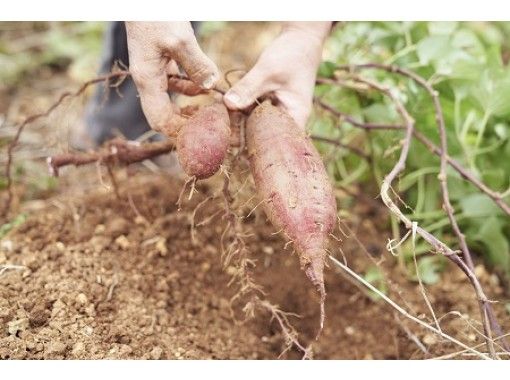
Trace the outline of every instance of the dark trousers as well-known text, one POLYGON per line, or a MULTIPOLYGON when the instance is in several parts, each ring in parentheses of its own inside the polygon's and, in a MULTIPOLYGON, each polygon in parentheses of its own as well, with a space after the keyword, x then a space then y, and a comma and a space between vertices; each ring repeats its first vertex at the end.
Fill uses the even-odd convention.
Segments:
MULTIPOLYGON (((96 144, 100 144, 113 137, 121 135, 132 141, 150 129, 147 121, 143 113, 136 88, 132 79, 128 76, 116 91, 112 89, 106 89, 104 84, 100 84, 86 107, 85 114, 87 133, 96 144)), ((116 21, 109 24, 104 36, 103 49, 100 67, 100 74, 105 74, 111 71, 113 65, 117 62, 129 67, 129 62, 126 32, 124 22, 116 21)), ((192 22, 193 27, 197 32, 198 22, 192 22)))
MULTIPOLYGON (((150 129, 143 113, 136 88, 131 78, 127 77, 119 87, 117 91, 105 88, 105 84, 98 85, 96 91, 86 107, 85 118, 89 137, 97 144, 102 144, 105 140, 121 135, 132 141, 150 129)), ((129 66, 126 31, 123 22, 112 22, 108 26, 104 36, 102 57, 100 67, 100 74, 109 73, 116 62, 129 66)))

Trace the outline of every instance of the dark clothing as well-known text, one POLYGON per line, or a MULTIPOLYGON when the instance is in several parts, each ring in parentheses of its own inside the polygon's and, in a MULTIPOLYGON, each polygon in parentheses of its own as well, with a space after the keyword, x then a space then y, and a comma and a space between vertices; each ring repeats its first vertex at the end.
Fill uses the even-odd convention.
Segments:
MULTIPOLYGON (((116 136, 121 135, 132 141, 150 129, 141 107, 136 88, 132 79, 128 76, 116 91, 112 89, 106 93, 104 84, 100 84, 86 107, 85 120, 89 137, 97 144, 101 144, 106 140, 116 136)), ((100 67, 100 74, 109 73, 116 62, 128 68, 129 62, 126 32, 124 22, 111 22, 104 35, 103 50, 100 67)))
MULTIPOLYGON (((105 84, 99 84, 93 96, 87 105, 85 112, 86 131, 91 140, 98 145, 111 138, 121 135, 130 140, 134 140, 150 129, 142 110, 137 90, 132 79, 128 76, 119 87, 117 92, 114 88, 105 93, 105 84)), ((100 74, 106 74, 110 72, 115 63, 121 64, 129 68, 129 61, 126 31, 124 22, 117 21, 109 24, 104 36, 103 49, 100 67, 100 74)), ((192 22, 193 27, 196 33, 199 22, 192 22)))

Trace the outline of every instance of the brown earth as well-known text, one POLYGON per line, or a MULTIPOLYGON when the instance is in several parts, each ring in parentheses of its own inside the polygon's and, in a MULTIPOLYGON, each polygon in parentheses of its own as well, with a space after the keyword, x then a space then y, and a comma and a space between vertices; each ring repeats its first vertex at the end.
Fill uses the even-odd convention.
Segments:
MULTIPOLYGON (((287 347, 280 328, 268 313, 257 310, 254 317, 242 324, 244 298, 230 308, 230 299, 238 290, 238 283, 229 284, 235 266, 223 267, 220 239, 226 223, 217 212, 222 205, 216 200, 207 202, 196 217, 197 222, 215 214, 210 223, 196 229, 196 243, 191 240, 190 217, 196 205, 208 195, 217 192, 219 186, 214 180, 200 186, 197 194, 178 211, 176 203, 183 181, 140 170, 128 179, 120 177, 120 200, 99 181, 94 167, 66 170, 56 187, 47 182, 44 157, 67 150, 69 129, 81 118, 84 99, 79 98, 64 104, 47 119, 30 125, 23 134, 15 156, 15 199, 13 209, 28 215, 28 220, 0 240, 0 265, 23 265, 22 269, 0 269, 0 358, 169 358, 277 358, 287 347)), ((325 327, 318 341, 314 341, 319 318, 319 309, 315 292, 298 266, 298 259, 259 212, 244 222, 253 234, 247 239, 250 256, 256 263, 253 273, 256 283, 264 287, 267 299, 285 311, 299 314, 301 318, 290 318, 303 344, 313 343, 314 358, 374 358, 379 359, 430 358, 462 350, 401 316, 358 284, 347 277, 331 263, 326 271, 327 294, 325 327)), ((389 296, 413 315, 433 324, 433 319, 417 284, 385 249, 390 232, 387 211, 376 200, 376 189, 353 189, 356 197, 340 192, 337 197, 344 223, 353 231, 342 242, 333 244, 332 251, 343 260, 339 247, 351 268, 362 275, 376 265, 383 273, 389 296)), ((482 351, 478 308, 470 285, 458 269, 448 265, 437 284, 427 286, 427 294, 443 331, 482 351)), ((11 121, 0 128, 1 164, 5 163, 4 142, 15 134, 17 122, 34 113, 45 109, 64 91, 79 86, 65 73, 45 66, 28 74, 18 86, 8 89, 0 87, 0 115, 11 121)), ((224 70, 250 66, 260 49, 278 31, 272 24, 233 24, 203 41, 210 54, 224 70), (253 43, 240 46, 237 42, 240 32, 259 37, 253 43)), ((510 331, 510 320, 504 306, 510 301, 496 278, 479 265, 477 271, 490 298, 499 301, 494 305, 505 332, 510 331)), ((294 347, 282 358, 302 358, 302 353, 294 347)), ((473 358, 464 353, 454 357, 473 358)))
MULTIPOLYGON (((229 299, 238 291, 236 284, 228 285, 234 267, 222 268, 219 238, 225 225, 220 216, 196 231, 196 244, 190 238, 190 214, 204 196, 212 193, 214 185, 200 185, 198 194, 178 212, 176 201, 182 185, 178 181, 156 175, 137 175, 120 185, 121 198, 117 199, 113 192, 99 188, 85 196, 61 196, 27 206, 32 217, 2 240, 0 264, 24 265, 26 269, 5 271, 0 278, 0 358, 41 358, 151 358, 155 359, 200 358, 277 358, 286 347, 279 326, 264 313, 258 313, 245 323, 236 322, 232 317, 229 299), (135 208, 129 205, 127 194, 131 196, 135 208)), ((397 319, 393 310, 380 301, 375 302, 356 285, 330 266, 327 272, 326 326, 318 342, 312 342, 317 329, 319 310, 315 293, 298 266, 298 261, 260 214, 246 222, 255 233, 248 241, 252 259, 257 259, 254 274, 257 283, 263 285, 269 300, 285 311, 299 314, 301 318, 290 318, 304 344, 313 343, 314 357, 322 359, 370 358, 383 359, 422 358, 458 351, 456 347, 403 318, 397 319), (419 339, 429 352, 424 354, 411 339, 419 339)), ((341 247, 350 266, 361 272, 371 263, 357 238, 380 264, 390 282, 390 297, 418 316, 429 315, 418 287, 408 281, 384 247, 384 232, 378 231, 382 212, 369 207, 358 207, 359 212, 347 221, 355 235, 343 240, 341 247)), ((428 288, 428 294, 438 318, 455 309, 470 320, 464 320, 453 314, 446 315, 441 321, 442 329, 472 346, 480 343, 478 313, 470 286, 459 271, 452 267, 438 284, 428 288)), ((492 277, 483 271, 482 276, 492 296, 501 299, 501 290, 492 277)), ((211 201, 196 215, 197 221, 218 210, 218 205, 211 201)), ((502 306, 495 306, 507 332, 510 324, 502 306)), ((299 358, 303 354, 294 348, 283 358, 299 358)), ((238 302, 232 308, 239 319, 243 304, 238 302)))

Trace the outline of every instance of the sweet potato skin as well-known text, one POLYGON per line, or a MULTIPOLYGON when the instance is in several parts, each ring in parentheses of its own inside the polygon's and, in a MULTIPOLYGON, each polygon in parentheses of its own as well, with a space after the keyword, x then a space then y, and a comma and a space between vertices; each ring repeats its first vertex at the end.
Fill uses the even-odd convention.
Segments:
POLYGON ((258 194, 263 200, 264 209, 269 219, 275 227, 284 232, 293 243, 299 255, 302 268, 324 298, 325 294, 323 272, 327 240, 336 222, 336 203, 332 187, 319 154, 306 134, 288 114, 266 101, 255 109, 247 120, 246 139, 251 169, 258 194))
POLYGON ((202 107, 192 114, 192 115, 183 125, 177 134, 176 145, 177 155, 180 163, 185 173, 198 179, 204 179, 210 177, 218 171, 225 158, 228 151, 230 140, 230 127, 228 111, 224 105, 220 103, 215 103, 211 105, 202 107))
POLYGON ((192 81, 188 79, 181 78, 176 76, 168 76, 168 91, 173 92, 179 93, 188 96, 195 96, 203 94, 208 94, 209 90, 204 89, 199 86, 192 81))

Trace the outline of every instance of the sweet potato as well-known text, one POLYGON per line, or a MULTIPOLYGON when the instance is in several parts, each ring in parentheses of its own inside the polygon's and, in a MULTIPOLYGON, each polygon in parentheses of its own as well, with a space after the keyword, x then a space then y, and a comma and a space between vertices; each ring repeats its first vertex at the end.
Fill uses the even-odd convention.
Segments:
POLYGON ((209 90, 204 89, 197 85, 189 79, 185 79, 177 76, 168 76, 168 91, 177 93, 188 96, 195 96, 203 94, 208 94, 209 90))
POLYGON ((184 123, 178 132, 176 143, 176 148, 179 161, 184 171, 190 176, 194 176, 198 179, 202 179, 207 178, 216 173, 226 157, 230 141, 230 129, 229 116, 226 107, 220 103, 215 103, 211 105, 202 107, 192 114, 190 118, 184 123))
POLYGON ((306 134, 287 113, 266 101, 252 111, 247 121, 246 132, 246 139, 251 169, 257 192, 264 201, 264 209, 270 221, 292 241, 300 259, 300 263, 307 276, 317 288, 321 296, 321 328, 323 324, 325 292, 323 272, 328 236, 333 230, 336 220, 336 203, 331 185, 319 154, 306 134))

